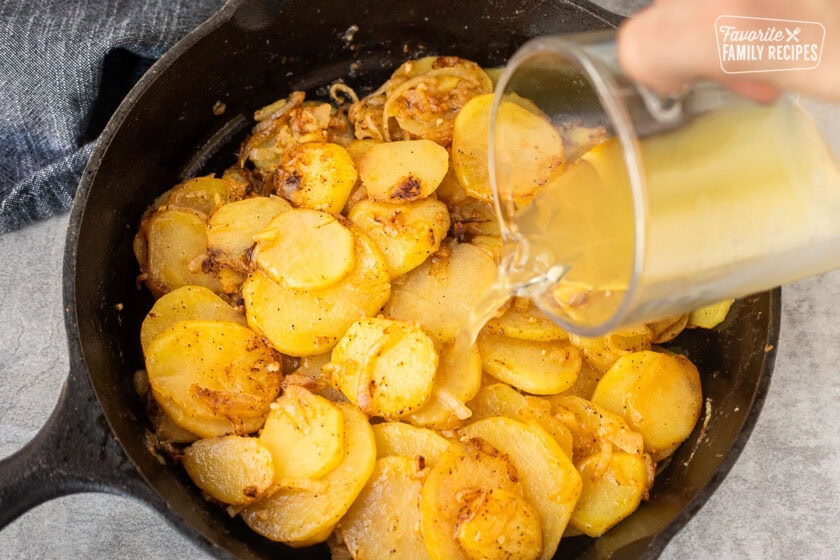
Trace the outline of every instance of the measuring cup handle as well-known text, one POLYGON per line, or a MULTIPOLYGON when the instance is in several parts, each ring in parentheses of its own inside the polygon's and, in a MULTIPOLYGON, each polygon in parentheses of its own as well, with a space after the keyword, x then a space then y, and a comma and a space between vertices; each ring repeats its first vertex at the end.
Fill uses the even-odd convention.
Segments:
POLYGON ((48 500, 68 494, 93 491, 129 495, 151 503, 159 499, 141 478, 108 427, 85 372, 72 367, 61 393, 57 406, 46 423, 34 438, 16 453, 0 461, 0 530, 25 512, 48 500))

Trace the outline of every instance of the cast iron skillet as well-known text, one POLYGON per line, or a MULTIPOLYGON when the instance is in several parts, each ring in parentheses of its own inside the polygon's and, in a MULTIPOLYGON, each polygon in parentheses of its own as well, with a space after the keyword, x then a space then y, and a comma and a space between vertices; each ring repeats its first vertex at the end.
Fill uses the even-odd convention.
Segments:
MULTIPOLYGON (((142 213, 156 195, 186 177, 228 167, 254 110, 299 88, 325 96, 324 86, 340 76, 362 92, 381 81, 403 60, 427 54, 455 54, 488 66, 501 65, 524 40, 540 34, 589 30, 616 26, 620 18, 582 0, 504 0, 459 2, 431 0, 421 2, 320 0, 234 0, 164 56, 128 95, 107 126, 83 176, 72 211, 66 246, 64 273, 64 304, 70 354, 70 374, 55 412, 35 439, 19 452, 0 463, 0 528, 44 500, 73 492, 104 491, 137 497, 156 509, 201 548, 220 557, 259 558, 328 558, 326 547, 294 550, 256 536, 240 520, 205 502, 180 468, 160 464, 146 449, 148 422, 132 387, 133 372, 142 366, 138 337, 140 321, 153 302, 135 283, 137 270, 130 244, 142 213), (211 109, 218 100, 226 104, 225 115, 215 116, 211 109)), ((697 428, 656 482, 651 498, 634 514, 599 540, 582 537, 564 540, 557 558, 654 558, 708 498, 730 469, 755 423, 769 384, 779 330, 780 290, 738 300, 725 323, 714 331, 688 331, 671 346, 687 355, 700 367, 707 406, 697 428)))

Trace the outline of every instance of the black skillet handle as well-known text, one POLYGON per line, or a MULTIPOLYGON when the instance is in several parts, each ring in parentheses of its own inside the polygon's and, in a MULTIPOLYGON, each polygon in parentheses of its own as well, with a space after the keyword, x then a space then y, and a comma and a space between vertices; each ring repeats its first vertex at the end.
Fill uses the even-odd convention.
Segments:
POLYGON ((154 503, 161 500, 141 478, 108 427, 87 376, 82 367, 71 367, 71 371, 61 393, 58 404, 49 419, 33 440, 16 453, 0 461, 0 530, 27 511, 48 500, 68 494, 93 491, 106 492, 130 496, 154 503))

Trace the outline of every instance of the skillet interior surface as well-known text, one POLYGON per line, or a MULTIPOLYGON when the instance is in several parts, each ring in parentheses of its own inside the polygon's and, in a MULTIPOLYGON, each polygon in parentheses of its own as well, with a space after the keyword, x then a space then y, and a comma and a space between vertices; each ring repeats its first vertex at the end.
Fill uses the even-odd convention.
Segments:
MULTIPOLYGON (((162 466, 144 447, 148 421, 132 386, 133 372, 143 366, 139 345, 139 326, 153 299, 136 285, 137 266, 130 245, 142 213, 157 195, 188 176, 221 170, 233 163, 238 144, 246 133, 254 110, 299 88, 324 98, 326 86, 340 77, 362 94, 381 82, 404 60, 429 54, 454 54, 488 66, 499 66, 527 39, 541 34, 601 29, 616 25, 620 18, 584 2, 506 0, 458 3, 436 0, 421 2, 260 1, 233 2, 159 61, 131 93, 115 114, 86 170, 75 204, 68 242, 66 305, 75 309, 80 347, 71 342, 71 353, 81 354, 108 423, 138 470, 166 504, 161 512, 198 544, 216 555, 246 558, 327 558, 326 546, 294 550, 259 537, 219 508, 206 502, 180 468, 162 466), (218 100, 227 106, 223 115, 217 117, 211 109, 218 100)), ((618 558, 655 557, 673 532, 679 529, 723 477, 746 439, 765 392, 774 353, 765 351, 778 337, 779 291, 746 298, 735 305, 727 321, 715 332, 688 331, 674 343, 700 367, 709 404, 701 423, 658 480, 648 503, 600 540, 581 537, 565 540, 556 558, 618 558)))

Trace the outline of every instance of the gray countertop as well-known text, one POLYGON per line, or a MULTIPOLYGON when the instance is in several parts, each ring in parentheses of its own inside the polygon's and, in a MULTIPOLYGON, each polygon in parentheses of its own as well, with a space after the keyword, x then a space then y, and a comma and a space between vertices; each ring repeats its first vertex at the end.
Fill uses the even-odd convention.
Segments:
MULTIPOLYGON (((748 558, 761 559, 785 558, 832 559, 840 557, 840 375, 839 313, 834 307, 840 300, 840 271, 792 284, 783 289, 782 329, 772 386, 754 432, 729 476, 701 510, 665 549, 662 559, 748 558)), ((32 438, 51 412, 69 368, 61 302, 61 270, 67 215, 57 217, 0 237, 0 458, 8 456, 32 438)), ((0 558, 28 559, 107 558, 207 558, 148 507, 127 499, 103 494, 84 494, 55 499, 29 512, 0 532, 0 558)), ((642 2, 621 2, 599 2, 629 12, 642 2)))

